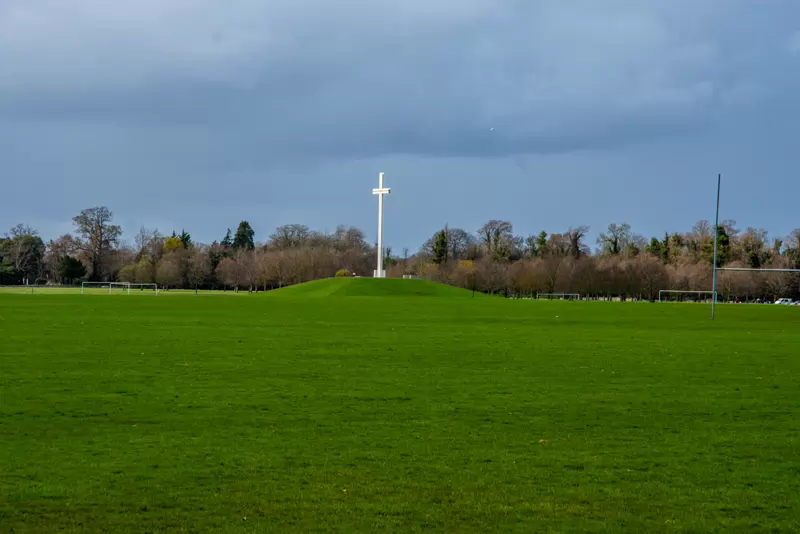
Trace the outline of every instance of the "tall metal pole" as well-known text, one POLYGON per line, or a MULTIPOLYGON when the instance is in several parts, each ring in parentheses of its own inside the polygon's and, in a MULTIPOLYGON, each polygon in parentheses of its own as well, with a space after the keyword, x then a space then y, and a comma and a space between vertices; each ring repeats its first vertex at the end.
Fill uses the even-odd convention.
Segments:
POLYGON ((721 187, 721 174, 718 174, 718 181, 715 224, 715 240, 714 247, 713 270, 712 306, 712 322, 715 318, 715 312, 717 297, 717 278, 718 256, 719 226, 720 197, 721 187))
MULTIPOLYGON (((384 210, 384 194, 379 194, 379 216, 378 239, 377 278, 383 278, 383 232, 384 210)), ((382 171, 379 175, 379 188, 384 189, 384 174, 382 171)))

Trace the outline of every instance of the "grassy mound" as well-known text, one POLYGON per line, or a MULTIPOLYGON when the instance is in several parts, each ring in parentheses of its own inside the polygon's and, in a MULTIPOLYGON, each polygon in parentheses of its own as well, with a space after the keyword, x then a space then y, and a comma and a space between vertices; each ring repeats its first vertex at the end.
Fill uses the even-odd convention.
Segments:
POLYGON ((275 291, 269 294, 290 297, 414 297, 418 296, 433 297, 458 298, 472 297, 472 292, 443 284, 420 280, 398 279, 344 278, 332 278, 297 285, 275 291))

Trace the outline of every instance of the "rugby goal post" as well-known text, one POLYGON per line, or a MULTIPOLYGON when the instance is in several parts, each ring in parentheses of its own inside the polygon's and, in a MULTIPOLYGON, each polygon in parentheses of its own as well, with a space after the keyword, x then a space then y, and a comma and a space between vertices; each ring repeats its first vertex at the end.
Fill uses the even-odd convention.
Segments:
POLYGON ((86 290, 94 288, 101 289, 107 289, 110 296, 116 291, 121 291, 129 295, 131 294, 131 289, 154 291, 155 295, 158 296, 158 288, 157 284, 151 283, 140 283, 142 284, 123 282, 82 282, 81 287, 81 293, 82 295, 86 294, 86 290))
POLYGON ((537 293, 536 298, 538 300, 580 300, 580 294, 572 293, 537 293))
MULTIPOLYGON (((659 293, 658 303, 667 302, 674 302, 666 299, 666 296, 671 295, 693 295, 697 296, 708 295, 713 299, 716 292, 710 291, 701 291, 679 290, 660 290, 659 293)), ((684 299, 679 298, 676 302, 685 302, 684 299)))
MULTIPOLYGON (((719 246, 720 228, 719 224, 720 214, 721 196, 722 174, 718 174, 716 202, 715 228, 714 251, 712 266, 712 289, 714 294, 717 294, 719 272, 748 272, 765 274, 772 273, 791 273, 796 274, 800 273, 800 269, 768 268, 721 267, 719 264, 719 246)), ((711 319, 715 321, 717 299, 712 299, 712 308, 711 319)))

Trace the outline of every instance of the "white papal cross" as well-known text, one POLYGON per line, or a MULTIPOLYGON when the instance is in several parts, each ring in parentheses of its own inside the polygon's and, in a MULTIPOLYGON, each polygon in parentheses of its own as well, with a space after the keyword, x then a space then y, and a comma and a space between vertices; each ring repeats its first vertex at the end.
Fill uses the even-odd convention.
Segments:
POLYGON ((374 277, 379 278, 385 278, 385 273, 383 263, 383 232, 384 210, 384 196, 391 193, 391 188, 384 188, 384 174, 382 171, 379 175, 379 188, 373 190, 373 194, 379 196, 379 214, 378 237, 378 249, 377 268, 374 273, 374 277))

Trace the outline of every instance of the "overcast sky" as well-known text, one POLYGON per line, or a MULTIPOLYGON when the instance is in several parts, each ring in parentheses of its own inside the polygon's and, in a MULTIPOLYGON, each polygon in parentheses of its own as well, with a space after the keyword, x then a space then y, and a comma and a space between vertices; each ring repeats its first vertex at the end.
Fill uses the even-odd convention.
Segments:
POLYGON ((374 240, 378 205, 371 193, 382 170, 393 193, 386 206, 386 242, 396 250, 414 248, 446 223, 473 231, 489 218, 511 219, 518 234, 562 231, 573 225, 590 225, 593 237, 611 222, 630 222, 635 232, 648 236, 689 229, 696 220, 713 218, 717 172, 724 173, 723 217, 782 236, 800 225, 800 3, 795 0, 283 0, 69 0, 1 0, 0 5, 0 231, 25 221, 49 238, 71 230, 71 218, 83 208, 107 204, 130 238, 139 226, 191 231, 196 241, 211 242, 246 218, 262 241, 280 224, 302 223, 319 230, 333 230, 338 223, 361 226, 374 240))

